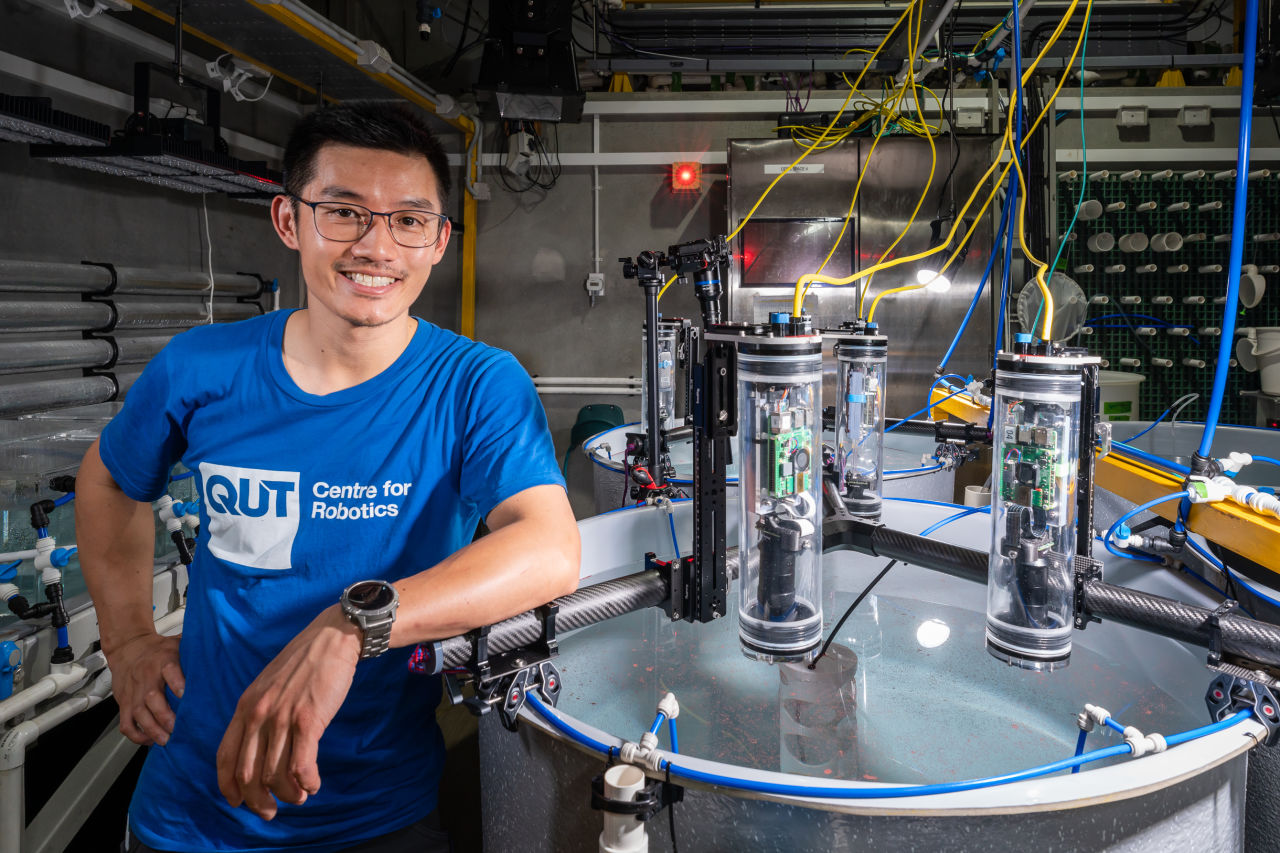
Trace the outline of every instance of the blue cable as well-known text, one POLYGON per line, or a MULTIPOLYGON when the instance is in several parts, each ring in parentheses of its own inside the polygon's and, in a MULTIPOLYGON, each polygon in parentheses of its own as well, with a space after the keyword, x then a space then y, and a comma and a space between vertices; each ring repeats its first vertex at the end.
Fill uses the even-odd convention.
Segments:
POLYGON ((1125 730, 1124 726, 1109 716, 1104 720, 1104 724, 1108 727, 1121 734, 1124 734, 1125 730))
POLYGON ((944 526, 959 519, 973 514, 990 512, 990 506, 982 507, 971 507, 935 523, 921 532, 920 536, 927 536, 944 526))
POLYGON ((664 712, 659 711, 654 721, 649 730, 649 734, 656 734, 666 719, 666 716, 664 712))
POLYGON ((1276 466, 1280 466, 1280 460, 1267 456, 1251 454, 1253 461, 1258 461, 1268 463, 1276 466))
MULTIPOLYGON (((986 788, 1043 776, 1093 762, 1132 753, 1132 748, 1127 742, 1025 770, 993 777, 935 784, 875 787, 841 787, 776 783, 760 780, 738 778, 681 767, 670 761, 662 761, 661 768, 672 775, 717 786, 784 796, 801 796, 842 799, 883 799, 910 796, 925 796, 986 788)), ((551 711, 532 691, 527 697, 527 703, 555 729, 573 741, 599 752, 612 756, 616 750, 577 730, 551 711)), ((1248 719, 1253 711, 1244 709, 1219 722, 1165 737, 1170 747, 1222 731, 1248 719)))
POLYGON ((674 512, 667 514, 674 551, 676 560, 679 559, 681 554, 676 535, 676 532, 674 522, 674 512))
POLYGON ((1127 521, 1142 512, 1148 510, 1157 505, 1172 500, 1185 498, 1185 493, 1180 491, 1156 498, 1132 509, 1113 523, 1103 538, 1104 545, 1109 552, 1117 556, 1162 564, 1164 560, 1134 551, 1121 551, 1113 545, 1113 538, 1117 530, 1127 521))
POLYGON ((1125 442, 1133 442, 1160 424, 1166 416, 1168 416, 1173 409, 1172 404, 1154 421, 1148 426, 1135 435, 1128 438, 1125 442))
MULTIPOLYGON (((1232 233, 1227 290, 1212 392, 1198 453, 1203 457, 1210 457, 1226 386, 1227 375, 1233 349, 1244 246, 1248 192, 1249 152, 1251 141, 1255 63, 1252 58, 1256 56, 1259 9, 1258 0, 1247 0, 1244 21, 1244 41, 1242 55, 1247 58, 1241 65, 1243 76, 1241 87, 1236 180, 1232 216, 1232 233)), ((1189 511, 1189 506, 1184 504, 1183 509, 1189 511)))
MULTIPOLYGON (((1186 542, 1212 565, 1227 577, 1247 590, 1259 599, 1275 607, 1280 608, 1280 602, 1244 581, 1237 573, 1233 572, 1192 538, 1188 537, 1186 542)), ((1222 596, 1227 597, 1225 591, 1222 596)))
POLYGON ((961 510, 966 509, 963 505, 926 499, 902 497, 884 495, 883 500, 903 502, 944 507, 961 510))
POLYGON ((1003 208, 1000 223, 994 235, 993 244, 986 267, 967 311, 952 341, 939 365, 939 369, 944 369, 955 351, 979 302, 1000 251, 1007 227, 1009 212, 1008 197, 1003 208))
POLYGON ((75 498, 75 492, 69 492, 59 497, 54 500, 54 506, 58 507, 62 506, 71 501, 75 498))
POLYGON ((966 388, 962 388, 941 399, 936 403, 932 403, 915 412, 891 426, 885 429, 886 434, 896 429, 904 423, 913 419, 919 415, 928 413, 933 407, 960 394, 968 392, 966 388))
POLYGON ((945 466, 941 463, 930 466, 926 466, 910 469, 901 469, 887 470, 883 472, 885 476, 894 475, 900 475, 922 473, 940 470, 945 466))
POLYGON ((679 742, 676 722, 675 718, 669 718, 667 722, 668 726, 669 737, 671 745, 671 751, 678 754, 680 752, 679 747, 679 742))
POLYGON ((1139 460, 1184 476, 1189 475, 1190 471, 1188 467, 1147 452, 1121 441, 1113 441, 1113 451, 1117 449, 1124 454, 1130 455, 1139 460))
MULTIPOLYGON (((1081 756, 1083 753, 1087 738, 1088 732, 1081 728, 1077 741, 1076 749, 1074 755, 1077 757, 1081 756)), ((1073 767, 1071 772, 1074 774, 1079 772, 1080 767, 1078 765, 1073 767)))
POLYGON ((58 627, 56 632, 57 636, 57 644, 59 648, 64 648, 69 646, 69 638, 67 626, 58 627))

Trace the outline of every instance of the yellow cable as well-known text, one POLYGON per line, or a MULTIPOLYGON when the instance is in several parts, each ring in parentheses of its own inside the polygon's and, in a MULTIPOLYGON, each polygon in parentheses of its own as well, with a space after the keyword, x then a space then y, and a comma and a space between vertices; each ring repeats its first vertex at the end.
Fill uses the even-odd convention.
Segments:
MULTIPOLYGON (((931 166, 928 180, 905 226, 893 241, 877 259, 876 264, 881 263, 888 257, 910 230, 927 196, 933 180, 936 176, 937 160, 937 153, 932 134, 926 133, 931 155, 931 166)), ((918 87, 915 81, 914 62, 912 67, 908 69, 907 81, 909 81, 916 107, 917 113, 924 123, 924 114, 920 103, 918 87)), ((919 26, 918 21, 916 35, 917 42, 909 49, 910 55, 914 57, 918 48, 919 26)), ((859 310, 865 300, 865 290, 860 300, 859 310)))
MULTIPOLYGON (((793 306, 793 314, 799 315, 802 310, 803 288, 814 282, 835 285, 846 285, 882 270, 925 258, 942 251, 950 245, 964 220, 965 215, 981 189, 999 165, 999 155, 975 184, 973 190, 956 216, 946 238, 941 245, 922 252, 904 256, 872 266, 844 278, 813 274, 804 276, 798 281, 793 306)), ((1024 85, 1064 30, 1080 1, 1073 0, 1041 52, 1022 76, 1024 85)), ((981 219, 1012 164, 1005 166, 996 185, 991 190, 964 238, 952 254, 944 268, 951 263, 975 231, 981 219)), ((1062 81, 1035 120, 1022 143, 1023 147, 1049 111, 1061 87, 1062 81)), ((1006 147, 1011 148, 1011 128, 1007 126, 1004 140, 1000 148, 1001 154, 1006 147)), ((926 285, 915 285, 892 289, 881 294, 876 301, 886 295, 906 289, 917 289, 926 285)), ((1083 29, 1067 66, 1072 64, 1083 40, 1083 29)), ((1087 0, 1087 8, 1091 8, 1092 0, 1087 0)), ((1064 69, 1063 83, 1068 74, 1064 69)))
MULTIPOLYGON (((882 122, 876 134, 863 166, 859 171, 859 176, 856 182, 848 210, 844 218, 840 232, 817 271, 820 275, 841 243, 850 223, 863 180, 868 171, 866 166, 870 161, 879 142, 888 128, 888 122, 882 122)), ((894 105, 896 109, 906 91, 905 87, 897 94, 897 100, 894 105)), ((907 26, 910 33, 912 16, 909 14, 907 26)), ((918 37, 920 27, 918 22, 922 15, 917 18, 916 32, 918 37)), ((908 13, 910 13, 915 4, 908 6, 908 13)))
MULTIPOLYGON (((743 219, 726 238, 726 242, 731 242, 747 223, 777 183, 816 148, 816 142, 814 146, 806 148, 801 155, 783 170, 767 187, 743 219)), ((822 136, 816 141, 820 143, 838 122, 843 113, 856 92, 856 88, 852 88, 830 123, 824 130, 822 136)), ((863 70, 864 75, 874 57, 888 41, 914 5, 915 0, 912 2, 890 29, 863 70)), ((861 80, 861 73, 857 79, 861 80)))
POLYGON ((663 295, 666 291, 669 286, 679 277, 674 275, 669 278, 658 292, 657 300, 660 301, 663 295))

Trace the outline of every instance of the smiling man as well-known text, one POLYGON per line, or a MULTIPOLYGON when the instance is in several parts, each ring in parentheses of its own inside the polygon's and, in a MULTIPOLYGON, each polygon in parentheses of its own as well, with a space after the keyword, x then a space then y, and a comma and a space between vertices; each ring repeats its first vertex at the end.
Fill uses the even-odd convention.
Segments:
POLYGON ((286 192, 272 203, 272 221, 283 242, 299 254, 309 307, 234 324, 199 327, 174 339, 131 388, 125 407, 86 456, 77 481, 77 523, 84 573, 95 602, 125 736, 151 747, 130 811, 129 851, 361 851, 365 853, 448 850, 434 807, 444 748, 434 720, 440 682, 407 672, 411 646, 502 619, 567 593, 576 586, 579 542, 536 391, 513 356, 432 326, 408 313, 449 243, 447 159, 428 129, 408 111, 384 105, 330 107, 301 120, 285 148, 286 192), (182 639, 158 637, 152 624, 152 501, 165 492, 176 461, 196 472, 201 495, 201 523, 182 639), (471 542, 481 519, 491 533, 471 542))

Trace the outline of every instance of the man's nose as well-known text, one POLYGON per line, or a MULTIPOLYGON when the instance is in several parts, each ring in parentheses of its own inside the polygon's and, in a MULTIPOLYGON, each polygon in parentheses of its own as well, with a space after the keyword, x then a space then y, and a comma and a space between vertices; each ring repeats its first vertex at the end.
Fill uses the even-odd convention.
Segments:
POLYGON ((351 250, 355 255, 372 259, 393 259, 398 256, 399 247, 392 235, 389 222, 386 216, 379 215, 373 217, 373 221, 367 231, 352 246, 351 250))

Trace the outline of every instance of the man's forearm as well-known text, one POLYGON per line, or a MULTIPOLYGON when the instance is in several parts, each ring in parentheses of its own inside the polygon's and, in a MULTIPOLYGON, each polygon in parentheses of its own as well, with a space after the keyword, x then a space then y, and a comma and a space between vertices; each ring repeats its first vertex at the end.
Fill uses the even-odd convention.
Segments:
POLYGON ((152 604, 154 537, 154 522, 151 506, 131 499, 120 490, 101 461, 96 441, 86 455, 77 476, 75 508, 78 552, 83 574, 97 612, 102 648, 108 655, 133 638, 154 632, 152 604))
MULTIPOLYGON (((533 514, 511 521, 450 556, 432 569, 396 582, 401 601, 391 636, 391 646, 401 646, 458 635, 481 625, 491 624, 571 592, 577 587, 580 547, 577 529, 566 501, 563 511, 549 516, 533 514)), ((551 493, 563 501, 563 491, 556 487, 541 487, 555 490, 551 493)))

